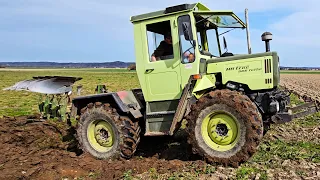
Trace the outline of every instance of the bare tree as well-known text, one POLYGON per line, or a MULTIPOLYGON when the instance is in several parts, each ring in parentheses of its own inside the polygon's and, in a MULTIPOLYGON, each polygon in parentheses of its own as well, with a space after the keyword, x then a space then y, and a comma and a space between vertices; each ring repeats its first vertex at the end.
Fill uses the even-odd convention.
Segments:
POLYGON ((130 64, 127 69, 130 71, 132 70, 136 70, 136 65, 134 64, 130 64))

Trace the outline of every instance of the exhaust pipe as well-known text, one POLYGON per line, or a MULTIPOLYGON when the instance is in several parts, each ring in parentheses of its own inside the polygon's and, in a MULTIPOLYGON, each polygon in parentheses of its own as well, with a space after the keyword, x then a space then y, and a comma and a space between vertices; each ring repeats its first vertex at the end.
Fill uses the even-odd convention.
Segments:
POLYGON ((262 41, 265 41, 266 51, 266 52, 270 52, 270 45, 269 41, 272 40, 272 33, 268 32, 266 32, 261 35, 262 41))

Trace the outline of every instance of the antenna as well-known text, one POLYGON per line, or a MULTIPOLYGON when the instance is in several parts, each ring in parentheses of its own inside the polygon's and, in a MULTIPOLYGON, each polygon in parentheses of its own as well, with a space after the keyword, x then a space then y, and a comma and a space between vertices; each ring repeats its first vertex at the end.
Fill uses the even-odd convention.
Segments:
POLYGON ((250 38, 249 25, 248 14, 248 10, 246 7, 245 11, 245 15, 246 25, 246 30, 247 40, 248 50, 248 54, 251 54, 252 52, 250 38))

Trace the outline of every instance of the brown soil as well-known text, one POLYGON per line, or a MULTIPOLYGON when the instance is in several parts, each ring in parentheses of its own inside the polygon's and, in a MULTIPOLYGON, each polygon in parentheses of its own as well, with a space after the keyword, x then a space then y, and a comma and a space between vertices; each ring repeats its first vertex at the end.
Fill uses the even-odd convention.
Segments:
POLYGON ((195 171, 203 168, 206 164, 202 161, 197 161, 197 157, 191 155, 190 151, 185 139, 177 136, 175 140, 181 141, 176 143, 170 142, 168 137, 145 137, 140 145, 135 157, 129 160, 97 160, 77 149, 77 143, 73 135, 75 130, 66 126, 64 122, 40 121, 34 121, 30 120, 26 117, 17 117, 15 118, 6 118, 0 119, 0 179, 60 179, 64 177, 72 179, 82 177, 82 178, 111 179, 120 179, 126 171, 133 170, 132 174, 138 174, 149 171, 151 168, 155 168, 160 173, 174 172, 178 170, 187 169, 187 171, 195 171), (188 169, 192 164, 193 170, 188 169), (196 160, 194 161, 186 161, 188 160, 196 160))
POLYGON ((282 74, 281 76, 281 80, 280 85, 290 90, 292 90, 296 93, 301 96, 305 96, 309 97, 314 101, 320 103, 320 75, 318 74, 282 74))
MULTIPOLYGON (((129 160, 96 160, 91 156, 82 152, 77 149, 77 143, 73 137, 74 129, 70 128, 63 122, 42 121, 31 121, 26 117, 18 117, 14 118, 6 118, 0 119, 0 180, 23 179, 109 179, 124 179, 125 175, 131 177, 133 176, 139 179, 167 179, 177 172, 179 175, 192 175, 193 179, 235 179, 239 169, 219 166, 210 166, 197 156, 193 155, 186 138, 185 132, 181 131, 174 138, 164 137, 143 137, 133 158, 129 160)), ((320 179, 320 163, 315 163, 304 160, 285 160, 275 157, 266 162, 274 164, 267 169, 265 164, 257 163, 247 164, 261 170, 266 169, 267 175, 269 179, 320 179)), ((280 130, 286 126, 276 128, 273 133, 266 137, 266 141, 270 141, 270 138, 279 138, 278 136, 282 135, 280 138, 288 139, 295 138, 303 134, 303 138, 311 139, 307 136, 313 136, 311 142, 319 143, 319 135, 318 126, 307 128, 292 129, 291 131, 300 132, 300 135, 290 137, 294 132, 284 133, 280 130)), ((250 174, 250 179, 254 179, 263 175, 258 173, 250 174)))

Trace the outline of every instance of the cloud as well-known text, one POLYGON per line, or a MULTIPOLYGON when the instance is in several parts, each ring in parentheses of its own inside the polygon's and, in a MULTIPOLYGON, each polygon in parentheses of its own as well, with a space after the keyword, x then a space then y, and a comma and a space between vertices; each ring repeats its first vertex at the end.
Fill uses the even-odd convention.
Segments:
MULTIPOLYGON (((104 61, 118 59, 120 54, 124 61, 134 61, 133 27, 129 20, 130 16, 159 10, 169 6, 185 3, 195 3, 190 0, 168 0, 156 1, 138 0, 134 1, 120 0, 116 1, 94 0, 16 0, 12 1, 0 0, 0 59, 5 60, 29 59, 39 60, 43 59, 61 61, 65 59, 77 61, 89 61, 93 59, 104 61)), ((318 34, 319 25, 316 23, 320 17, 317 7, 320 5, 320 0, 306 0, 302 2, 297 0, 234 0, 230 1, 220 0, 203 0, 202 2, 211 9, 231 9, 238 13, 240 17, 244 19, 244 9, 249 7, 252 47, 254 52, 264 51, 264 44, 261 40, 261 34, 265 31, 271 31, 274 35, 274 39, 271 43, 271 48, 278 51, 286 65, 300 64, 300 58, 296 57, 297 49, 300 57, 309 57, 303 62, 307 65, 319 64, 314 60, 317 56, 316 52, 319 47, 320 36, 318 34)), ((247 53, 245 31, 226 33, 229 49, 239 53, 247 53)))
MULTIPOLYGON (((318 32, 320 26, 317 22, 320 18, 320 14, 317 8, 320 6, 320 1, 314 0, 308 0, 303 2, 294 0, 290 1, 285 0, 279 1, 264 1, 263 5, 260 1, 246 0, 248 1, 240 1, 243 3, 234 3, 229 6, 235 6, 232 8, 241 13, 243 8, 249 8, 250 26, 252 49, 254 53, 265 51, 265 46, 261 39, 261 34, 266 31, 269 31, 273 33, 273 39, 271 42, 271 50, 278 52, 281 59, 281 64, 289 66, 319 66, 320 64, 317 60, 317 52, 320 46, 320 36, 318 32), (260 17, 259 19, 255 19, 255 17, 260 17)), ((234 32, 226 34, 229 46, 229 50, 232 50, 237 53, 245 53, 247 52, 245 32, 238 33, 234 32)))
POLYGON ((320 44, 314 42, 319 42, 320 40, 319 28, 320 26, 317 22, 320 18, 320 14, 315 12, 309 11, 306 11, 302 12, 298 12, 290 15, 284 18, 280 21, 270 25, 270 29, 274 29, 278 34, 278 36, 277 43, 287 45, 302 45, 308 47, 320 47, 320 44))

